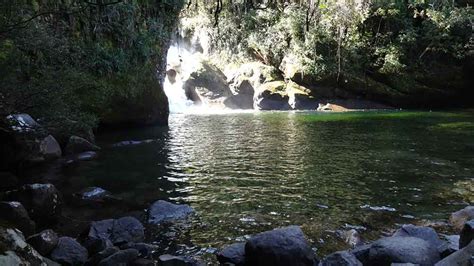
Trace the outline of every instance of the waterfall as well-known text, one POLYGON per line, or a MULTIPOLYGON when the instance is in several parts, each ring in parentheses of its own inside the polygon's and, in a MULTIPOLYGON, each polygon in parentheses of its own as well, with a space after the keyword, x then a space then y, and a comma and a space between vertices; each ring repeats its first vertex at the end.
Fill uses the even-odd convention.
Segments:
POLYGON ((164 91, 168 98, 170 113, 189 113, 198 107, 191 100, 187 98, 184 88, 184 81, 188 79, 190 74, 196 69, 203 55, 203 50, 198 40, 194 38, 191 40, 178 34, 176 35, 168 51, 167 56, 167 75, 164 84, 164 91))

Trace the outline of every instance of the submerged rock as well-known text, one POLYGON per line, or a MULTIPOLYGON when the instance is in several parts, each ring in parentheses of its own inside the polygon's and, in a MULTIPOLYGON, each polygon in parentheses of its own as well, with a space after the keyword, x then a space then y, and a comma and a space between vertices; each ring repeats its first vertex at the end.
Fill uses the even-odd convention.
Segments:
POLYGON ((474 239, 474 219, 465 223, 465 224, 461 232, 459 242, 459 247, 460 249, 463 248, 471 243, 474 239))
POLYGON ((71 136, 69 139, 65 149, 65 153, 68 154, 75 154, 90 151, 99 151, 100 149, 101 148, 94 144, 83 138, 76 136, 71 136))
POLYGON ((110 256, 100 261, 99 266, 108 266, 123 265, 127 265, 137 259, 139 254, 137 250, 133 249, 125 249, 127 250, 122 250, 114 253, 110 256))
POLYGON ((260 233, 250 238, 247 242, 245 248, 246 264, 253 265, 296 265, 313 265, 317 261, 314 253, 299 226, 289 226, 286 227, 260 233))
POLYGON ((185 219, 189 216, 194 213, 194 209, 188 205, 182 204, 175 204, 162 200, 158 200, 152 204, 148 211, 148 223, 153 224, 159 224, 165 222, 170 222, 185 219))
POLYGON ((117 247, 113 246, 112 247, 108 247, 101 251, 95 254, 89 259, 87 264, 90 265, 96 265, 103 260, 121 250, 117 247))
POLYGON ((74 195, 78 200, 79 203, 84 204, 101 204, 111 202, 115 202, 120 201, 120 199, 116 197, 113 196, 112 193, 102 188, 98 187, 89 187, 84 189, 80 192, 74 194, 74 195))
POLYGON ((74 239, 69 237, 62 237, 58 239, 58 244, 51 254, 51 258, 55 261, 64 265, 81 265, 86 263, 88 258, 88 251, 74 239))
POLYGON ((325 257, 319 264, 319 266, 362 266, 362 263, 351 253, 347 251, 340 251, 331 254, 325 257))
POLYGON ((2 220, 16 227, 20 230, 26 235, 30 235, 34 233, 36 227, 34 222, 30 218, 26 210, 23 205, 19 202, 11 201, 13 202, 0 202, 0 212, 1 216, 0 220, 2 220))
POLYGON ((158 249, 158 246, 150 244, 144 243, 128 243, 121 246, 119 247, 122 249, 134 249, 138 251, 141 258, 142 257, 147 258, 151 257, 154 252, 158 249))
POLYGON ((175 256, 168 254, 164 254, 159 257, 158 261, 158 265, 163 266, 197 266, 202 265, 197 260, 183 257, 175 256))
POLYGON ((27 240, 27 242, 35 248, 40 254, 44 256, 48 256, 56 247, 58 243, 59 239, 58 235, 52 230, 48 229, 41 232, 37 234, 30 236, 27 240))
POLYGON ((474 206, 468 206, 463 209, 458 211, 451 214, 449 221, 459 233, 463 228, 465 223, 470 220, 474 219, 474 206))
POLYGON ((419 238, 408 236, 403 237, 395 236, 393 237, 388 237, 380 239, 369 245, 365 245, 355 249, 352 252, 357 258, 360 261, 365 265, 389 265, 392 263, 411 263, 423 265, 432 265, 439 261, 440 257, 437 249, 432 246, 429 242, 419 238))
POLYGON ((218 261, 222 264, 229 263, 233 264, 237 266, 241 266, 244 265, 245 261, 245 247, 246 243, 235 243, 225 247, 220 251, 216 254, 217 258, 218 261))

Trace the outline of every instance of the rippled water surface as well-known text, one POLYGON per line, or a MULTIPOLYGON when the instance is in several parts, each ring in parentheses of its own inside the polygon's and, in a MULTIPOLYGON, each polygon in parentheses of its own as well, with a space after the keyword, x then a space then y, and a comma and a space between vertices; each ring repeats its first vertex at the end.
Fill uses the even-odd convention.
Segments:
POLYGON ((186 236, 188 242, 200 247, 217 247, 241 239, 247 235, 280 226, 294 224, 302 225, 306 233, 316 245, 321 245, 327 235, 334 231, 351 225, 364 226, 369 231, 380 231, 397 223, 423 220, 446 219, 451 212, 473 199, 464 186, 471 184, 474 173, 474 112, 368 112, 339 114, 298 112, 267 112, 212 115, 171 115, 169 126, 107 133, 99 136, 99 143, 103 148, 99 160, 83 164, 71 173, 74 187, 100 186, 142 208, 159 198, 189 204, 196 209, 197 214, 186 236), (112 144, 127 140, 150 140, 145 143, 118 147, 112 144))

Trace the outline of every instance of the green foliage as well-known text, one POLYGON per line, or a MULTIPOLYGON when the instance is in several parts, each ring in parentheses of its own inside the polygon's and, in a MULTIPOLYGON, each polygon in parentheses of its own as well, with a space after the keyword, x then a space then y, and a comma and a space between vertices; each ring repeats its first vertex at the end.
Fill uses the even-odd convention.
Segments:
MULTIPOLYGON (((70 0, 64 1, 10 1, 0 0, 0 79, 1 115, 26 112, 30 114, 50 129, 65 135, 79 131, 85 131, 96 126, 105 113, 113 111, 111 106, 118 98, 132 101, 146 90, 159 90, 160 77, 155 73, 164 74, 164 59, 171 33, 184 1, 173 1, 131 0, 119 2, 70 0)), ((165 96, 161 95, 164 108, 167 108, 165 96)))
POLYGON ((465 90, 468 86, 468 77, 462 74, 468 66, 464 63, 473 59, 472 32, 473 11, 468 5, 458 5, 450 1, 403 1, 366 1, 357 3, 353 1, 321 1, 311 5, 311 1, 284 1, 288 4, 278 4, 274 1, 240 1, 236 2, 224 1, 224 7, 220 14, 217 27, 214 27, 214 14, 208 6, 184 11, 186 31, 206 33, 212 41, 212 52, 222 65, 222 59, 226 59, 228 63, 253 61, 257 60, 281 69, 288 60, 301 72, 312 77, 312 81, 333 80, 333 84, 339 84, 350 77, 371 78, 403 93, 416 92, 432 87, 448 91, 465 90), (459 82, 448 82, 454 72, 461 73, 454 78, 459 82), (245 4, 253 2, 253 7, 245 4))

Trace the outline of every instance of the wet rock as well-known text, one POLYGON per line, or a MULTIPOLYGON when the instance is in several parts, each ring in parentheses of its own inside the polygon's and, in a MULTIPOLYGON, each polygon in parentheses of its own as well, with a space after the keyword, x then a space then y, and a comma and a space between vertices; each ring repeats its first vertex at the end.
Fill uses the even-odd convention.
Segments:
POLYGON ((98 187, 89 187, 76 194, 75 192, 74 196, 79 200, 79 203, 86 204, 99 204, 109 202, 116 202, 120 200, 119 198, 113 196, 112 193, 102 188, 98 187))
POLYGON ((14 202, 0 202, 0 212, 1 216, 0 220, 2 220, 16 227, 23 232, 26 236, 33 234, 35 231, 35 224, 30 218, 26 210, 23 205, 19 202, 12 201, 14 202))
POLYGON ((229 263, 233 264, 237 266, 242 265, 244 265, 245 261, 245 247, 246 243, 235 243, 225 247, 220 251, 216 254, 217 258, 218 261, 222 264, 229 263))
POLYGON ((436 249, 438 249, 443 243, 439 237, 435 230, 429 227, 415 226, 416 225, 407 224, 409 225, 404 225, 393 234, 393 236, 398 237, 405 237, 407 236, 414 237, 422 239, 426 241, 436 249))
POLYGON ((5 228, 0 227, 0 246, 1 250, 6 252, 0 254, 0 265, 43 265, 47 263, 47 259, 43 257, 32 247, 26 242, 24 237, 22 233, 17 229, 5 228))
POLYGON ((307 241, 299 226, 289 226, 286 227, 260 233, 250 238, 246 244, 245 248, 246 262, 251 265, 314 265, 316 259, 313 251, 307 241))
POLYGON ((286 83, 283 81, 271 81, 273 82, 266 83, 258 87, 255 92, 253 100, 254 100, 254 109, 259 110, 286 110, 290 109, 288 92, 287 94, 286 89, 286 83))
POLYGON ((26 114, 16 114, 7 116, 7 120, 13 131, 13 132, 9 138, 9 148, 5 149, 9 152, 4 156, 9 156, 8 160, 8 164, 17 163, 37 163, 55 159, 61 157, 62 151, 56 139, 51 135, 39 124, 30 116, 26 114))
POLYGON ((87 265, 96 265, 101 261, 106 258, 121 250, 117 247, 113 246, 112 247, 108 247, 99 252, 95 254, 88 260, 87 265))
POLYGON ((136 218, 130 217, 124 217, 115 220, 113 219, 92 222, 87 232, 86 238, 84 242, 89 251, 92 253, 98 252, 109 246, 108 242, 117 245, 124 244, 130 242, 141 242, 144 238, 144 227, 136 218))
POLYGON ((86 263, 88 258, 88 251, 74 239, 69 237, 59 237, 58 244, 51 254, 51 259, 55 261, 64 265, 81 265, 86 263))
POLYGON ((48 256, 56 247, 58 243, 59 239, 58 235, 52 230, 48 229, 41 232, 37 234, 30 236, 27 240, 27 242, 37 250, 40 254, 44 256, 48 256))
POLYGON ((0 186, 0 191, 3 191, 17 187, 19 185, 19 181, 17 177, 11 173, 7 172, 0 172, 0 181, 1 179, 0 186))
POLYGON ((443 238, 444 238, 443 245, 439 248, 438 249, 440 252, 441 258, 444 258, 459 250, 459 242, 460 236, 458 235, 444 235, 443 238))
POLYGON ((127 265, 132 262, 136 260, 138 256, 138 251, 134 249, 128 249, 124 250, 121 250, 102 260, 101 259, 100 263, 97 265, 104 266, 127 265))
POLYGON ((68 154, 75 154, 90 151, 99 151, 101 147, 99 147, 85 139, 77 136, 71 136, 69 139, 65 149, 65 153, 68 154))
POLYGON ((55 138, 51 135, 49 135, 42 140, 41 141, 39 146, 39 150, 40 154, 47 160, 50 159, 60 158, 62 156, 62 152, 59 144, 55 138))
POLYGON ((156 141, 152 139, 147 139, 149 140, 142 140, 138 141, 134 140, 123 141, 113 144, 112 147, 116 147, 133 146, 145 144, 152 143, 156 141))
POLYGON ((465 223, 465 224, 460 234, 459 245, 459 247, 460 249, 466 247, 474 238, 474 219, 465 223))
POLYGON ((189 78, 183 82, 183 88, 188 99, 196 103, 203 103, 213 105, 220 105, 224 106, 223 102, 229 97, 233 95, 228 85, 226 76, 216 67, 207 62, 202 61, 189 75, 189 78))
POLYGON ((119 247, 122 249, 134 249, 138 251, 140 256, 140 257, 147 258, 151 257, 154 252, 158 249, 158 246, 150 244, 144 243, 128 243, 121 246, 119 247))
POLYGON ((163 200, 159 200, 152 204, 148 211, 148 223, 153 224, 159 224, 164 222, 168 222, 185 219, 189 216, 194 213, 194 209, 188 205, 182 204, 174 204, 163 200))
POLYGON ((380 239, 369 245, 365 245, 355 249, 351 252, 365 265, 390 265, 390 263, 411 263, 425 265, 432 265, 439 261, 440 259, 438 251, 428 242, 422 239, 414 237, 407 236, 405 237, 388 237, 380 239))
POLYGON ((32 219, 41 224, 48 224, 55 221, 57 217, 61 212, 61 199, 58 191, 54 185, 50 184, 30 184, 22 186, 19 190, 9 193, 7 197, 14 200, 21 202, 28 212, 32 219))
POLYGON ((468 266, 473 265, 474 244, 473 240, 471 243, 462 249, 454 253, 435 264, 435 266, 441 266, 464 265, 468 266))
POLYGON ((83 152, 79 154, 77 154, 75 158, 79 161, 88 161, 96 159, 98 156, 99 155, 95 152, 91 151, 86 151, 88 152, 83 152))
POLYGON ((175 256, 168 254, 164 254, 159 257, 158 261, 158 265, 161 266, 195 266, 202 265, 197 261, 193 259, 182 257, 175 256))
POLYGON ((347 251, 340 251, 331 254, 324 258, 319 264, 319 266, 362 266, 362 263, 351 253, 347 251))
POLYGON ((465 223, 470 220, 474 219, 474 206, 468 206, 463 209, 458 211, 451 214, 449 221, 454 227, 459 233, 463 228, 465 223))

